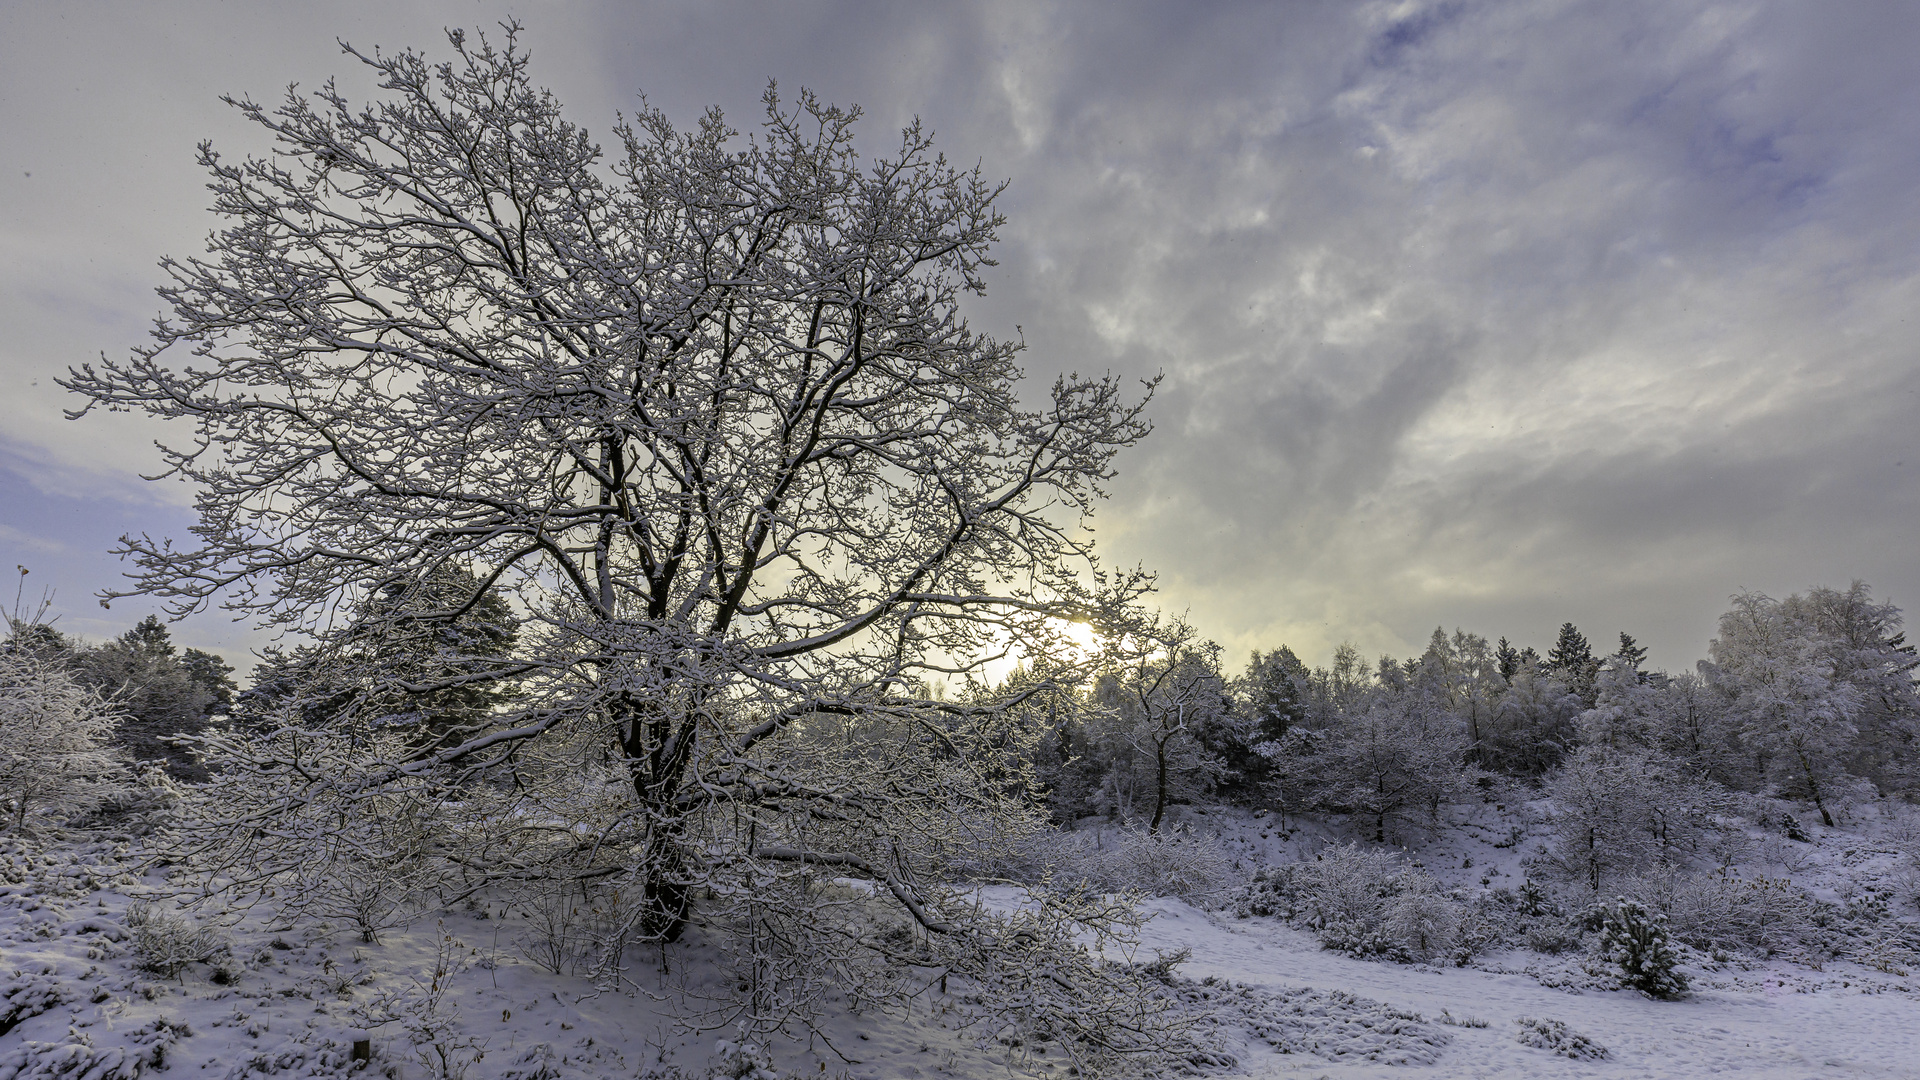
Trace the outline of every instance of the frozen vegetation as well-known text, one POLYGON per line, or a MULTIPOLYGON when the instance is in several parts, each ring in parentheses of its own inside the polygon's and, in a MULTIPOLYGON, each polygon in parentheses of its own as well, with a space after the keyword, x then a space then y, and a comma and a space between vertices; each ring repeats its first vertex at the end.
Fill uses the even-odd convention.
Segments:
MULTIPOLYGON (((1779 911, 1773 946, 1735 945, 1761 916, 1726 901, 1717 925, 1697 913, 1672 934, 1673 972, 1688 984, 1676 1001, 1636 990, 1591 915, 1523 898, 1548 807, 1537 803, 1449 805, 1444 832, 1415 851, 1377 850, 1341 841, 1347 822, 1319 815, 1285 817, 1230 807, 1181 806, 1165 839, 1096 824, 1055 840, 1056 869, 1131 880, 1145 891, 1137 940, 1109 956, 1147 971, 1165 1019, 1178 1022, 1187 1050, 1154 1068, 1167 1074, 1274 1076, 1700 1076, 1900 1075, 1918 1053, 1912 881, 1920 842, 1910 811, 1870 805, 1794 844, 1792 885, 1765 846, 1778 830, 1736 817, 1720 823, 1749 856, 1725 871, 1746 890, 1792 889, 1799 908, 1779 911), (1433 895, 1444 938, 1405 915, 1406 898, 1433 895), (1373 937, 1338 928, 1341 922, 1377 927, 1373 937), (1514 828, 1530 834, 1518 845, 1499 846, 1514 828), (1552 951, 1529 948, 1550 929, 1552 951)), ((202 900, 199 876, 151 862, 166 843, 165 810, 119 808, 8 840, 0 867, 0 1077, 136 1077, 171 1067, 223 1077, 351 1075, 361 1037, 374 1075, 426 1077, 1072 1076, 1076 1048, 998 1021, 958 979, 941 988, 932 969, 915 971, 913 992, 878 1001, 829 992, 804 1028, 755 1034, 740 1025, 737 949, 724 926, 700 922, 677 944, 632 949, 619 988, 594 985, 592 910, 562 914, 499 896, 475 896, 364 941, 355 929, 202 900)), ((973 890, 988 905, 1019 907, 1024 894, 1005 884, 973 890)), ((1126 1075, 1145 1062, 1082 1062, 1086 1075, 1126 1075)), ((822 882, 820 889, 859 898, 858 884, 822 882)))
POLYGON ((961 302, 986 286, 1000 187, 945 160, 916 124, 882 157, 855 151, 858 111, 772 91, 750 140, 711 112, 687 130, 645 106, 599 146, 532 80, 517 26, 491 40, 451 33, 447 58, 347 48, 384 96, 357 106, 336 86, 233 106, 273 148, 240 160, 201 148, 220 225, 203 257, 165 260, 167 317, 130 357, 68 371, 79 410, 133 410, 169 423, 168 470, 195 488, 199 521, 189 541, 124 537, 134 593, 182 617, 216 605, 284 636, 239 686, 224 658, 176 647, 157 617, 108 642, 73 641, 17 603, 0 654, 0 1080, 121 1080, 176 1069, 223 1077, 361 1075, 450 1078, 1181 1075, 1896 1075, 1920 1058, 1912 1016, 1920 711, 1900 610, 1861 585, 1735 598, 1694 671, 1654 672, 1629 634, 1599 651, 1569 622, 1546 652, 1438 628, 1421 656, 1367 661, 1349 647, 1314 669, 1282 646, 1233 673, 1197 627, 1150 606, 1153 575, 1103 564, 1088 527, 1120 453, 1146 436, 1152 387, 1076 375, 1022 389, 1021 346, 971 329, 961 302))

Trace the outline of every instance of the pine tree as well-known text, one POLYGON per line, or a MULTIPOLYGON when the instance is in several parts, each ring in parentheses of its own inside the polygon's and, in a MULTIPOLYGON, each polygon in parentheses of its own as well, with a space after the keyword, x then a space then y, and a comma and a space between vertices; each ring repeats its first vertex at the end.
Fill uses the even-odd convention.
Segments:
POLYGON ((1592 653, 1587 638, 1570 622, 1566 622, 1560 629, 1555 646, 1549 651, 1547 659, 1550 666, 1560 672, 1570 689, 1591 707, 1595 694, 1595 680, 1598 669, 1598 662, 1592 653))
POLYGON ((78 681, 114 702, 122 717, 113 739, 136 760, 160 762, 170 774, 183 779, 204 779, 205 771, 193 754, 172 740, 199 734, 218 699, 221 659, 210 654, 199 654, 210 659, 184 663, 176 650, 166 623, 151 614, 113 641, 75 653, 70 664, 78 681))
POLYGON ((1601 950, 1620 969, 1622 986, 1636 989, 1658 1000, 1675 1000, 1685 996, 1689 989, 1688 980, 1676 969, 1677 957, 1669 940, 1665 916, 1651 914, 1639 903, 1621 898, 1608 908, 1602 929, 1601 950))
POLYGON ((1499 672, 1504 681, 1511 683, 1520 670, 1522 662, 1522 655, 1503 635, 1499 640, 1495 653, 1499 672))
POLYGON ((1639 674, 1638 682, 1644 683, 1648 680, 1646 673, 1640 670, 1646 659, 1647 651, 1644 647, 1640 647, 1632 636, 1622 631, 1619 636, 1620 645, 1615 655, 1639 674))

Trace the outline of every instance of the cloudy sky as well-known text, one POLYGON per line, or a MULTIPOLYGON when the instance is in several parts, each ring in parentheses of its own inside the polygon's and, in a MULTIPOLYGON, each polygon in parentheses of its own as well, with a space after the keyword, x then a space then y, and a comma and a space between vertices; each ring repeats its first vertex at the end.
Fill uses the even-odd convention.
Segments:
MULTIPOLYGON (((65 629, 114 634, 151 607, 128 601, 102 612, 90 594, 121 572, 107 549, 127 530, 186 536, 189 490, 141 481, 155 432, 131 416, 62 420, 66 366, 127 351, 158 312, 156 260, 198 252, 213 222, 192 153, 203 138, 233 156, 266 148, 218 99, 222 93, 266 98, 337 75, 357 98, 366 86, 334 41, 445 52, 443 28, 522 20, 536 73, 597 133, 640 92, 683 123, 712 103, 747 124, 768 79, 866 109, 872 151, 917 114, 948 155, 1008 180, 1004 242, 974 323, 1003 335, 1020 326, 1035 380, 1069 369, 1165 375, 1151 440, 1128 454, 1097 526, 1110 558, 1159 570, 1164 600, 1239 655, 1285 643, 1316 664, 1340 641, 1407 655, 1439 624, 1546 647, 1566 619, 1603 645, 1627 629, 1667 668, 1690 667, 1736 589, 1785 593, 1862 578, 1903 607, 1920 606, 1920 341, 1920 76, 1920 4, 1583 3, 681 3, 0 3, 0 565, 29 565, 29 600, 52 586, 65 629)), ((216 613, 183 623, 178 638, 238 658, 261 639, 216 613)))

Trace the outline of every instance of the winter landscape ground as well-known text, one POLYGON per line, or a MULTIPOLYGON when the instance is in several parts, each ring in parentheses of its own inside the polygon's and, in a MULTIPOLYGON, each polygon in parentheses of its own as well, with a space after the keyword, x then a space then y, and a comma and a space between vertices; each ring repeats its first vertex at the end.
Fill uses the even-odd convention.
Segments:
MULTIPOLYGON (((729 1004, 711 948, 697 933, 659 955, 632 958, 631 986, 617 993, 542 966, 543 925, 509 905, 481 901, 420 918, 374 943, 280 924, 270 913, 175 907, 194 882, 142 864, 143 841, 109 827, 8 847, 1 886, 0 1078, 129 1078, 164 1070, 224 1077, 348 1075, 357 1068, 388 1076, 489 1078, 1055 1076, 1075 1073, 1058 1046, 1009 1046, 970 1026, 963 996, 929 991, 910 1000, 848 1008, 844 1000, 792 1037, 743 1041, 726 1023, 729 1004), (216 934, 223 946, 210 960, 154 970, 155 931, 133 907, 216 934), (366 1030, 372 1061, 356 1067, 352 1043, 366 1030)), ((1216 845, 1237 867, 1203 895, 1151 897, 1132 960, 1186 956, 1170 973, 1166 1006, 1202 1020, 1198 1043, 1215 1055, 1180 1070, 1200 1075, 1470 1077, 1920 1076, 1920 1012, 1910 951, 1889 952, 1875 964, 1830 957, 1724 957, 1685 949, 1681 969, 1693 987, 1682 1001, 1660 1001, 1628 988, 1580 947, 1556 956, 1503 947, 1460 963, 1363 960, 1329 950, 1296 920, 1246 914, 1245 875, 1324 852, 1341 824, 1217 808, 1180 814, 1180 843, 1216 845), (1521 1037, 1559 1022, 1570 1036, 1530 1046, 1521 1037)), ((1885 820, 1870 808, 1839 829, 1822 829, 1791 853, 1796 880, 1833 902, 1884 886, 1896 889, 1911 910, 1912 818, 1885 820)), ((1409 855, 1468 893, 1524 878, 1528 844, 1493 846, 1513 828, 1538 830, 1539 818, 1486 806, 1452 806, 1446 838, 1409 855)), ((1012 889, 987 887, 986 902, 1018 903, 1012 889)), ((1782 873, 1756 859, 1749 873, 1782 873)))

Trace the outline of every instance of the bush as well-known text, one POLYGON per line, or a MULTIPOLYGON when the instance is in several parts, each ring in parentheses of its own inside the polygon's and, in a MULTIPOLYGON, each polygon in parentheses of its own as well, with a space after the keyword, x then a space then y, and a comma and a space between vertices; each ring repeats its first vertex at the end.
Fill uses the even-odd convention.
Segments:
POLYGON ((1549 920, 1531 925, 1525 930, 1523 939, 1527 948, 1542 954, 1555 955, 1569 951, 1579 946, 1581 938, 1577 928, 1563 920, 1549 920))
POLYGON ((1623 892, 1666 914, 1669 931, 1680 940, 1703 951, 1749 951, 1768 954, 1806 943, 1817 931, 1818 903, 1803 890, 1783 879, 1737 877, 1723 871, 1705 875, 1667 875, 1630 881, 1623 892))
POLYGON ((1548 1019, 1544 1020, 1521 1016, 1516 1022, 1520 1029, 1515 1038, 1522 1044, 1576 1060, 1598 1060, 1608 1058, 1609 1051, 1585 1036, 1573 1031, 1560 1021, 1548 1019))
POLYGON ((992 867, 994 874, 1032 883, 1049 875, 1062 885, 1081 883, 1098 892, 1138 891, 1149 895, 1174 896, 1202 906, 1223 897, 1241 878, 1214 837, 1181 832, 1149 833, 1134 829, 1103 830, 1043 833, 1024 846, 1025 858, 1016 864, 992 867))
POLYGON ((153 904, 142 901, 130 905, 125 924, 131 936, 131 947, 139 969, 167 978, 174 978, 190 964, 201 963, 216 967, 216 975, 224 973, 231 979, 227 966, 232 957, 232 946, 226 935, 213 928, 197 926, 184 915, 164 911, 153 904))
MULTIPOLYGON (((1260 872, 1235 898, 1234 909, 1240 916, 1267 915, 1299 920, 1316 932, 1325 948, 1357 956, 1380 957, 1402 961, 1424 960, 1462 948, 1463 906, 1440 892, 1430 874, 1404 865, 1394 853, 1346 845, 1329 846, 1312 861, 1285 865, 1260 872)), ((1473 921, 1473 952, 1485 947, 1487 939, 1482 921, 1473 921)))
POLYGON ((1600 947, 1602 955, 1619 968, 1622 984, 1661 1000, 1674 1000, 1685 996, 1688 991, 1687 979, 1676 970, 1677 958, 1669 940, 1665 916, 1652 914, 1641 904, 1622 898, 1608 908, 1602 925, 1600 947))

